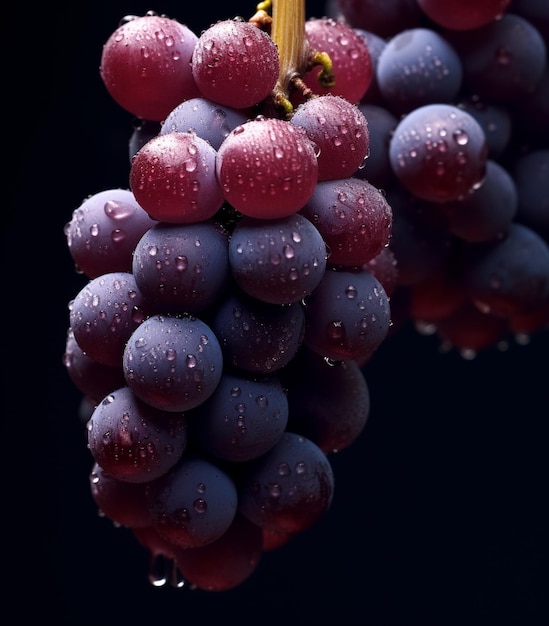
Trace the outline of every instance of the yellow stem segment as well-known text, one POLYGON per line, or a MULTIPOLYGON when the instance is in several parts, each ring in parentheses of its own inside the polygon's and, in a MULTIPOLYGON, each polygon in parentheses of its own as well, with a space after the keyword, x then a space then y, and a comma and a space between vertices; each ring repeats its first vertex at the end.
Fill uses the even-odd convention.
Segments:
POLYGON ((305 72, 308 58, 308 48, 305 36, 305 0, 272 0, 272 14, 271 37, 277 45, 279 54, 280 64, 279 78, 274 91, 275 99, 287 99, 291 80, 305 72))

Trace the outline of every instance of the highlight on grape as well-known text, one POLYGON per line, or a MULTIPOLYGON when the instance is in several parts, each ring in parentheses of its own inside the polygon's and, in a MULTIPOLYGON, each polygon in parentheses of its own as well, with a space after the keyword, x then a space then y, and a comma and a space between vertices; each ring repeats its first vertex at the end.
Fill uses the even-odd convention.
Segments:
POLYGON ((370 412, 370 391, 362 368, 406 322, 439 337, 441 350, 455 350, 467 358, 511 340, 522 341, 549 329, 549 163, 547 95, 547 38, 535 21, 512 0, 429 0, 378 2, 340 0, 327 4, 325 15, 308 16, 304 0, 268 0, 250 8, 248 18, 221 16, 200 34, 186 27, 184 18, 150 13, 123 17, 103 46, 99 74, 112 101, 128 113, 128 177, 117 187, 88 196, 64 227, 68 249, 84 285, 70 302, 64 360, 68 376, 82 394, 90 463, 90 494, 102 515, 128 531, 151 558, 151 582, 215 591, 230 590, 249 578, 260 564, 262 554, 294 540, 328 514, 337 482, 329 458, 351 446, 364 431, 370 412))

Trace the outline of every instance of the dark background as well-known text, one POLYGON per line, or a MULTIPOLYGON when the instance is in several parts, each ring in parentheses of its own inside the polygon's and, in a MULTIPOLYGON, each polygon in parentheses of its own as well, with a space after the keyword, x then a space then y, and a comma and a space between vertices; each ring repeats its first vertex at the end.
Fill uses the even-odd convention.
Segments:
MULTIPOLYGON (((84 283, 74 272, 62 228, 84 197, 110 187, 127 187, 130 117, 110 100, 98 76, 101 47, 124 14, 141 14, 150 9, 176 17, 198 33, 215 20, 253 13, 254 2, 175 3, 164 0, 154 4, 119 0, 108 2, 59 3, 32 11, 23 5, 5 17, 4 28, 14 31, 14 42, 6 44, 3 99, 4 153, 1 290, 1 323, 3 423, 0 433, 4 467, 2 483, 4 596, 14 612, 13 624, 40 616, 56 624, 80 626, 163 623, 210 624, 222 619, 240 624, 415 626, 467 624, 532 626, 548 623, 547 571, 547 444, 549 409, 548 333, 523 346, 511 345, 507 351, 490 350, 469 362, 454 353, 439 354, 437 341, 406 328, 386 342, 365 369, 373 403, 366 430, 353 446, 331 458, 337 483, 333 506, 322 521, 283 548, 265 555, 253 577, 232 592, 216 593, 153 587, 147 581, 148 556, 129 534, 98 517, 89 492, 90 458, 79 413, 80 396, 68 379, 62 361, 68 318, 67 304, 84 283)), ((308 16, 324 15, 323 2, 309 2, 308 16)))

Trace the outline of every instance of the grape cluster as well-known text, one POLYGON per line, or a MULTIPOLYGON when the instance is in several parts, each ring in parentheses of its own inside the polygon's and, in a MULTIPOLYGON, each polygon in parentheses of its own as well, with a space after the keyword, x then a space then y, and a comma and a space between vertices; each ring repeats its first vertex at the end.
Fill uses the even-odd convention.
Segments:
POLYGON ((549 177, 548 36, 549 15, 546 4, 520 0, 390 0, 381 6, 370 0, 336 0, 332 5, 332 17, 352 26, 367 42, 374 68, 374 79, 358 106, 369 122, 371 155, 363 169, 354 174, 384 189, 394 214, 389 248, 399 268, 391 304, 394 333, 402 323, 411 322, 419 332, 437 335, 441 350, 457 350, 467 359, 486 349, 505 346, 510 340, 527 341, 534 334, 549 328, 549 243, 547 194, 549 177))
POLYGON ((303 3, 275 0, 272 19, 264 2, 250 19, 224 18, 197 35, 180 21, 153 12, 124 18, 103 46, 99 75, 113 100, 136 119, 129 140, 128 185, 90 195, 75 209, 65 229, 68 249, 85 283, 70 303, 64 360, 68 375, 83 395, 83 414, 92 461, 89 490, 101 514, 128 530, 151 555, 151 581, 220 592, 238 586, 254 572, 264 552, 284 544, 319 521, 331 506, 335 482, 329 456, 350 446, 363 431, 370 412, 369 389, 362 369, 389 335, 410 320, 466 354, 495 345, 509 333, 530 334, 547 327, 549 319, 549 239, 542 187, 547 186, 546 101, 546 15, 527 15, 527 2, 495 0, 474 11, 470 2, 456 2, 335 0, 329 16, 305 20, 290 64, 285 57, 287 42, 277 39, 275 8, 303 3))
MULTIPOLYGON (((86 397, 87 444, 93 459, 89 488, 102 515, 130 530, 151 555, 156 578, 212 591, 228 590, 244 581, 256 568, 262 552, 281 545, 317 522, 330 509, 335 481, 328 455, 348 447, 363 431, 370 409, 369 390, 360 367, 380 346, 390 327, 389 291, 383 283, 394 275, 394 263, 371 265, 385 251, 391 234, 392 211, 383 193, 365 179, 352 177, 363 165, 369 153, 368 122, 356 105, 373 76, 347 67, 348 80, 337 81, 339 92, 313 93, 303 82, 282 93, 278 86, 281 63, 266 11, 260 21, 230 18, 216 22, 198 36, 179 21, 152 12, 124 19, 104 45, 99 74, 113 99, 139 120, 129 141, 129 188, 103 190, 85 199, 66 227, 67 244, 77 269, 88 280, 70 303, 65 362, 69 376, 86 397), (159 560, 168 568, 158 573, 159 560)), ((303 27, 303 41, 316 48, 312 36, 352 37, 362 53, 356 61, 370 63, 367 47, 350 27, 320 18, 303 27)), ((344 57, 335 49, 329 51, 335 74, 344 57)))

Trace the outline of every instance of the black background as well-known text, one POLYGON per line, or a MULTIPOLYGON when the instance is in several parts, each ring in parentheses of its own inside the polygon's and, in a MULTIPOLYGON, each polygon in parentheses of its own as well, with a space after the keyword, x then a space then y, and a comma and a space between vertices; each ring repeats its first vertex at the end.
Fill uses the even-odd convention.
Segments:
MULTIPOLYGON (((352 447, 331 458, 337 482, 334 503, 324 520, 283 548, 265 555, 253 577, 233 591, 218 593, 152 587, 147 580, 148 556, 127 532, 98 517, 89 492, 90 457, 78 413, 80 397, 68 379, 62 363, 69 302, 84 283, 74 272, 62 228, 84 197, 110 187, 127 187, 130 117, 110 100, 98 76, 101 47, 123 16, 153 10, 178 18, 198 33, 215 20, 253 13, 253 1, 196 3, 118 1, 62 3, 32 11, 22 6, 4 19, 4 28, 15 31, 4 55, 4 213, 2 230, 1 321, 3 423, 0 438, 4 466, 2 484, 4 597, 15 612, 14 624, 41 616, 57 624, 100 626, 127 624, 212 624, 223 619, 245 624, 409 626, 483 624, 544 625, 549 616, 545 574, 547 566, 547 450, 549 391, 547 332, 525 346, 512 344, 507 351, 490 350, 467 362, 455 353, 439 354, 437 341, 406 329, 388 340, 364 370, 372 398, 371 414, 364 433, 352 447)), ((308 16, 324 15, 323 2, 308 2, 308 16)))

